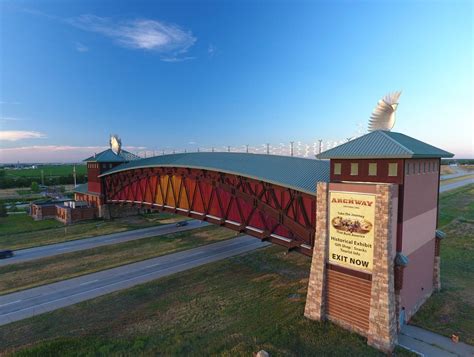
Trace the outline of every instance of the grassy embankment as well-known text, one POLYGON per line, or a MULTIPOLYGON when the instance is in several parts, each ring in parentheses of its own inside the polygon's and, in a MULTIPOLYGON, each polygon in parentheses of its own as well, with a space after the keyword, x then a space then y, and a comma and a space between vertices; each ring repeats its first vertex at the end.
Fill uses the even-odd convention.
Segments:
POLYGON ((83 275, 159 256, 193 248, 203 245, 217 242, 235 237, 236 232, 216 226, 209 226, 190 231, 170 234, 142 239, 75 252, 68 253, 27 262, 0 267, 0 295, 1 295, 83 275))
POLYGON ((0 249, 21 249, 55 243, 78 239, 142 228, 163 224, 173 223, 187 218, 165 213, 154 213, 139 216, 109 220, 97 220, 80 222, 70 226, 66 226, 58 221, 51 219, 40 221, 34 221, 31 217, 23 215, 13 215, 6 217, 0 217, 0 249))
POLYGON ((447 238, 441 243, 441 269, 442 289, 440 293, 435 293, 413 318, 412 323, 419 326, 450 337, 454 333, 459 335, 462 341, 474 345, 474 184, 462 188, 441 194, 440 205, 439 227, 447 234, 447 238))
POLYGON ((441 175, 445 175, 454 174, 455 172, 451 166, 447 165, 442 165, 440 166, 441 170, 441 175))

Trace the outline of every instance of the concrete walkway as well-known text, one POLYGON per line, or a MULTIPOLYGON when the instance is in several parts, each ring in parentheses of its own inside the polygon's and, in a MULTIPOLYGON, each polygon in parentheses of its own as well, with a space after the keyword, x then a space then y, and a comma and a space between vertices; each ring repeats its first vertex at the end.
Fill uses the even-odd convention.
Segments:
POLYGON ((13 258, 3 259, 0 260, 0 266, 8 265, 43 258, 66 253, 89 249, 101 246, 120 243, 156 236, 186 231, 206 226, 210 223, 193 220, 186 226, 177 227, 176 224, 171 224, 156 226, 117 233, 75 240, 25 249, 15 251, 13 258))
POLYGON ((405 325, 402 330, 399 336, 399 344, 400 346, 426 357, 447 357, 451 356, 474 357, 474 347, 461 342, 455 343, 448 338, 412 325, 405 325))
POLYGON ((270 244, 249 236, 242 236, 236 238, 175 253, 90 274, 6 295, 0 296, 0 325, 6 324, 74 304, 116 291, 124 289, 156 279, 199 266, 264 247, 270 244))

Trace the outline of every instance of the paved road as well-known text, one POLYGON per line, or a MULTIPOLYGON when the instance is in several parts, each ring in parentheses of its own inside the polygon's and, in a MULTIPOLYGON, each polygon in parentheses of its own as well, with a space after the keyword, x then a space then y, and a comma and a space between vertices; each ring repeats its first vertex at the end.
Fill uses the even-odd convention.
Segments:
POLYGON ((409 325, 404 325, 398 339, 399 345, 423 356, 430 357, 458 357, 456 356, 470 357, 474 356, 474 347, 461 342, 455 343, 448 338, 417 327, 409 325))
POLYGON ((0 297, 0 325, 2 325, 67 306, 115 291, 123 289, 205 264, 223 259, 269 245, 270 243, 262 242, 255 238, 248 236, 242 236, 236 238, 192 249, 110 269, 63 281, 6 295, 0 297))
POLYGON ((454 189, 470 184, 473 184, 474 182, 474 178, 468 178, 468 179, 460 181, 455 182, 453 183, 447 184, 440 186, 440 193, 454 189))
POLYGON ((120 243, 144 238, 179 232, 190 230, 208 225, 208 223, 195 220, 190 220, 188 225, 181 227, 176 227, 176 224, 170 224, 123 232, 70 241, 15 251, 14 257, 0 260, 0 266, 8 265, 56 255, 88 249, 106 245, 120 243))

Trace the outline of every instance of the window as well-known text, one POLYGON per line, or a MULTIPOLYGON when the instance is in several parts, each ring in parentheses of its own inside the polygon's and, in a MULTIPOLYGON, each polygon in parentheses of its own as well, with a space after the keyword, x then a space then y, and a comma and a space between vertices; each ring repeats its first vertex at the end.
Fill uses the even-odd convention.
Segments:
POLYGON ((397 176, 398 172, 398 164, 396 163, 389 163, 389 167, 388 176, 397 176))
POLYGON ((334 166, 334 175, 341 175, 341 163, 335 163, 334 166))
POLYGON ((351 176, 355 176, 358 175, 358 170, 359 166, 358 163, 351 163, 351 173, 350 171, 351 176))
POLYGON ((370 176, 376 176, 377 174, 377 163, 369 163, 368 174, 370 176))
POLYGON ((426 173, 427 171, 427 167, 426 163, 427 165, 426 160, 423 164, 423 173, 426 173))

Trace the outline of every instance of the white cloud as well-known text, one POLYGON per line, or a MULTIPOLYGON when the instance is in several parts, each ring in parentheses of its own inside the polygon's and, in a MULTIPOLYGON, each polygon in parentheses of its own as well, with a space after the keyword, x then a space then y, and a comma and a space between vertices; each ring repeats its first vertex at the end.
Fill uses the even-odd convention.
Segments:
POLYGON ((208 53, 209 57, 213 57, 215 54, 217 49, 216 48, 213 44, 209 44, 208 49, 208 53))
POLYGON ((6 122, 7 121, 20 121, 25 119, 14 117, 0 117, 0 121, 6 122))
POLYGON ((79 42, 77 42, 76 45, 76 50, 79 52, 85 52, 89 51, 89 48, 83 44, 79 42))
POLYGON ((46 135, 40 132, 34 131, 0 131, 0 140, 11 141, 16 141, 26 139, 33 139, 44 138, 47 136, 46 135))
MULTIPOLYGON (((109 146, 79 146, 57 145, 37 145, 33 146, 26 146, 10 148, 0 148, 0 163, 24 162, 33 163, 64 162, 79 162, 93 155, 109 148, 109 146)), ((134 153, 140 150, 145 150, 145 147, 128 146, 123 149, 134 153)))
MULTIPOLYGON (((163 54, 163 60, 178 59, 178 56, 186 53, 191 46, 196 42, 196 39, 190 31, 187 31, 176 25, 172 24, 166 24, 156 20, 144 19, 140 19, 124 21, 114 21, 108 18, 100 17, 93 15, 81 15, 81 16, 67 20, 68 23, 83 30, 98 33, 112 39, 118 44, 126 48, 154 51, 163 54)), ((187 57, 184 59, 191 59, 187 57)))

